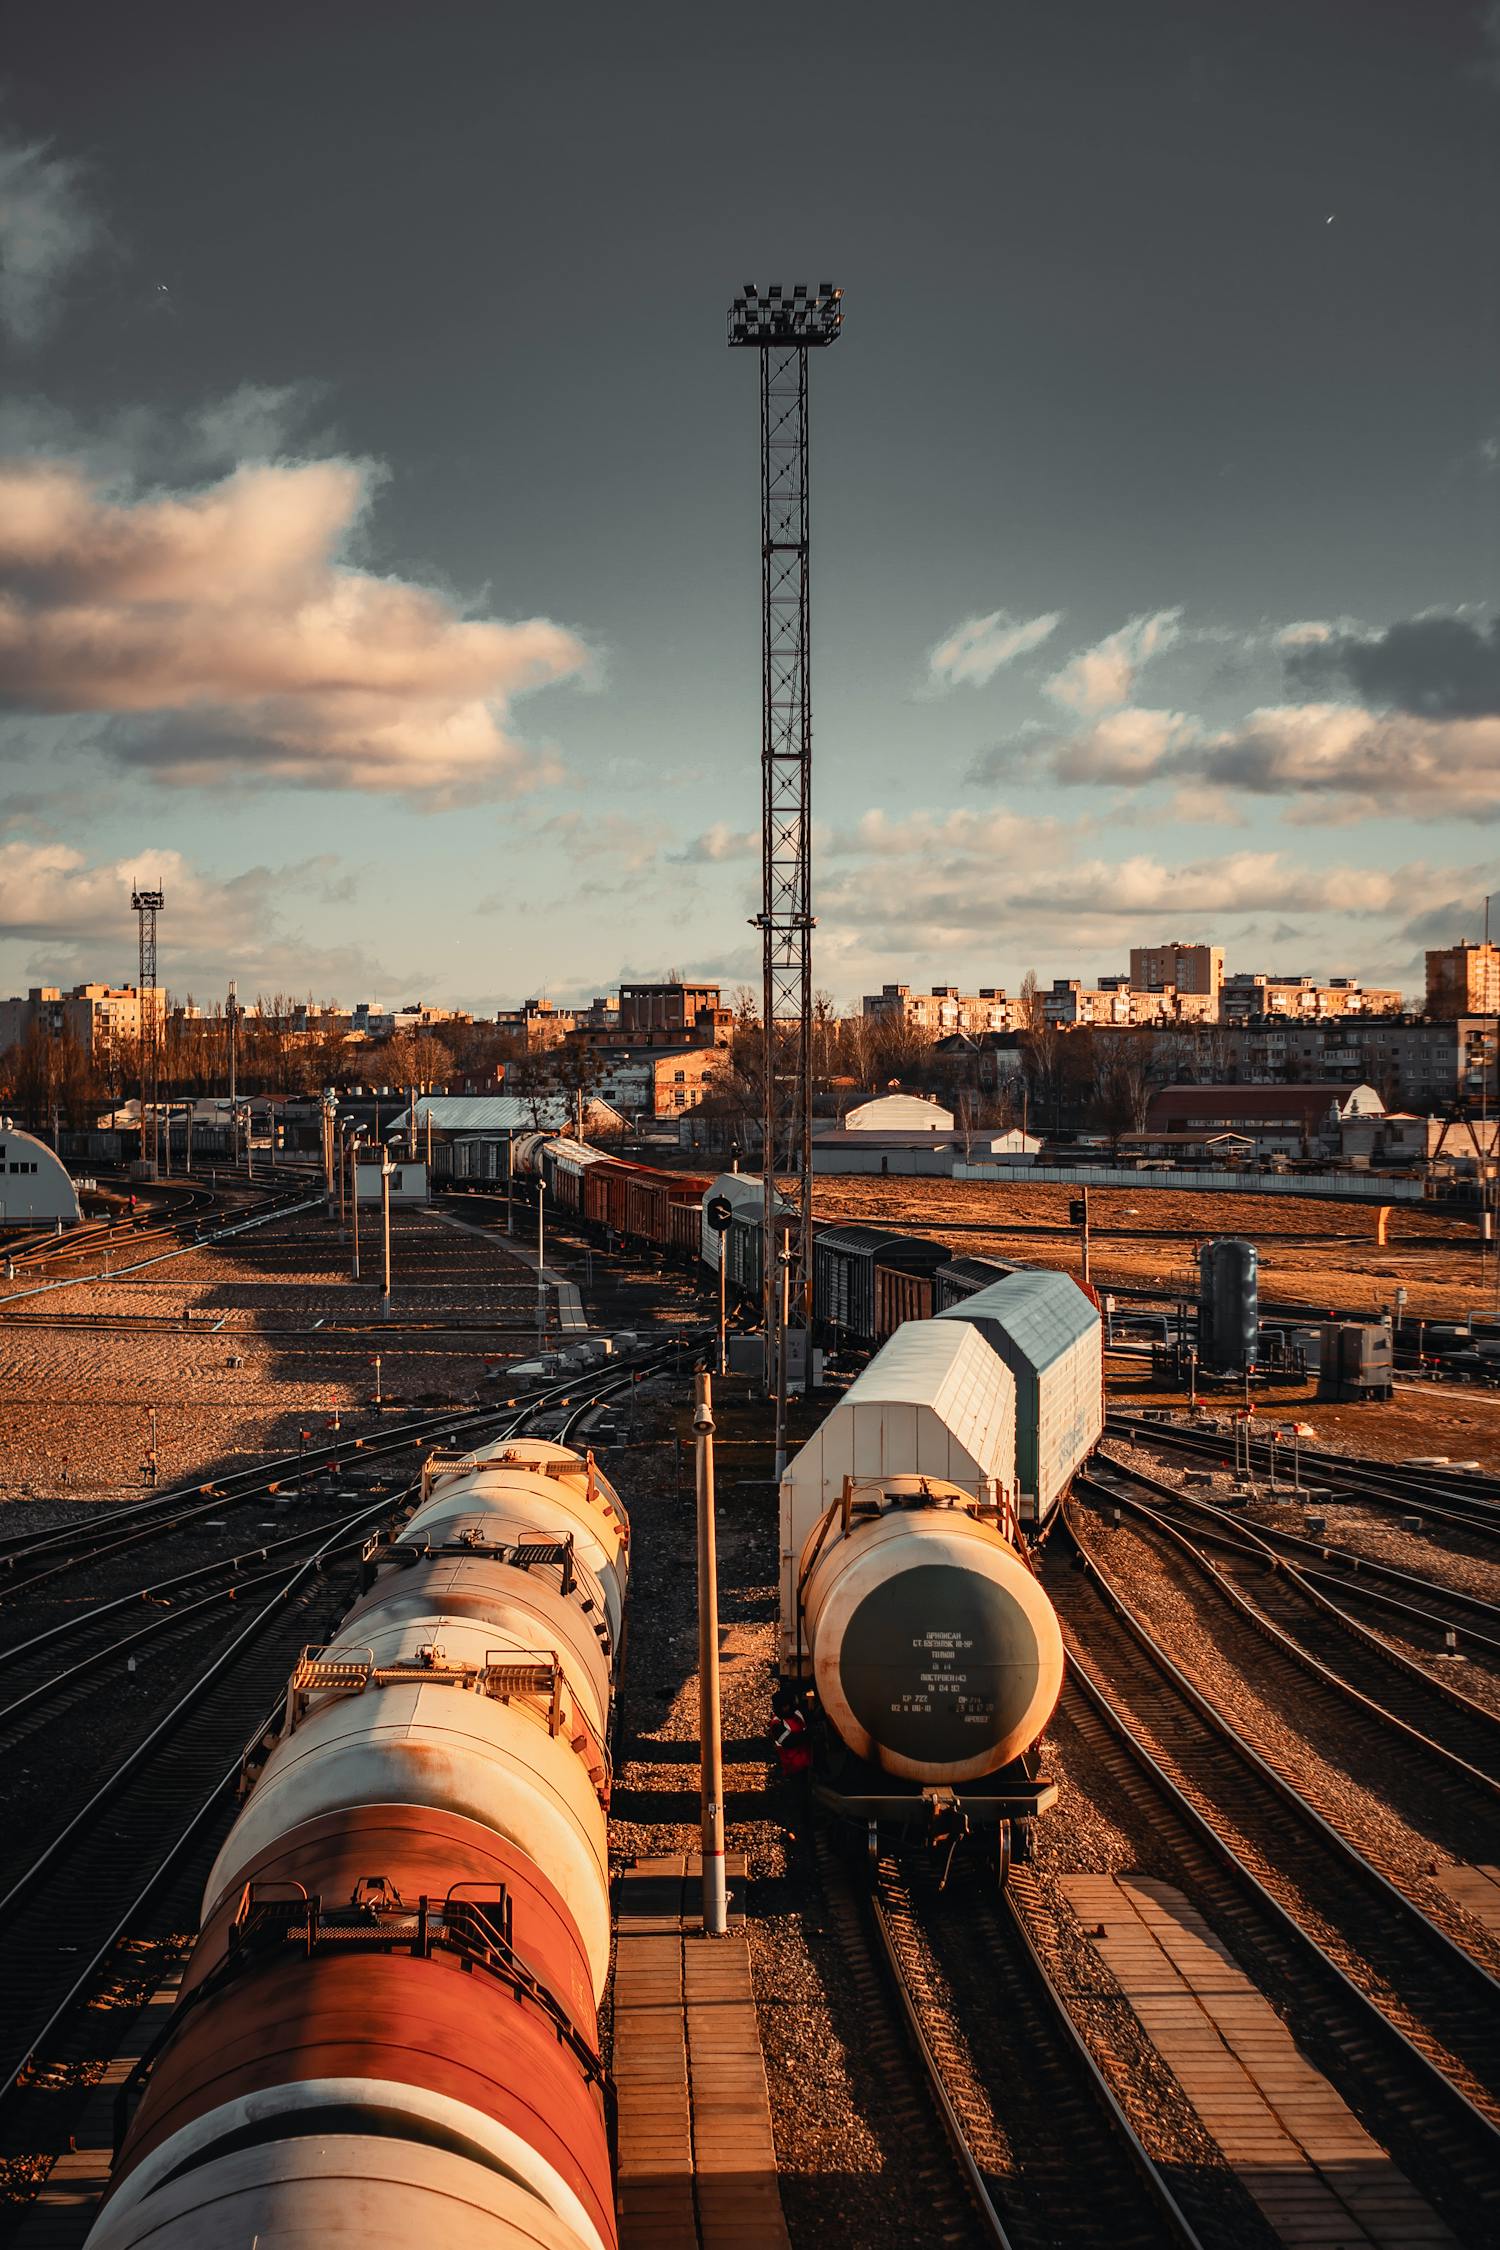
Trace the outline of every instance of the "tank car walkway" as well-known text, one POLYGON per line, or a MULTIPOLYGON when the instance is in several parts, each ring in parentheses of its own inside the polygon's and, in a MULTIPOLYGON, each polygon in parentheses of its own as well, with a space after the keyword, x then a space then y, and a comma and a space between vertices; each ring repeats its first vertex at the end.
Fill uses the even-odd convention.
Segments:
POLYGON ((1187 1898, 1169 1884, 1142 1876, 1064 1876, 1061 1887, 1148 2034, 1279 2239, 1290 2250, 1365 2250, 1444 2250, 1456 2240, 1379 2144, 1367 2134, 1331 2084, 1308 2062, 1267 2000, 1236 1965, 1187 1898))
MULTIPOLYGON (((618 2191, 622 2250, 788 2250, 743 1915, 732 1910, 730 1934, 714 1941, 701 1936, 698 1857, 678 1854, 641 1861, 620 1876, 613 1992, 613 2071, 618 2097, 618 2191)), ((729 1854, 731 1889, 744 1885, 744 1855, 729 1854)))

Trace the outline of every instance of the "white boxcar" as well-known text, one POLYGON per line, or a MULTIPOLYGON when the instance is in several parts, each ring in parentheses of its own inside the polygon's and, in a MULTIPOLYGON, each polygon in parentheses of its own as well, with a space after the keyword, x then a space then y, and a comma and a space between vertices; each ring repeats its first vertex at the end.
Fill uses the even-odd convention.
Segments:
POLYGON ((1012 1371, 1016 1387, 1016 1471, 1023 1521, 1043 1521, 1103 1431, 1102 1330, 1098 1309, 1068 1275, 1029 1268, 1015 1272, 936 1315, 936 1322, 976 1325, 1012 1371))
POLYGON ((798 1559, 818 1519, 841 1497, 845 1480, 924 1475, 947 1481, 988 1502, 1014 1498, 1016 1489, 1016 1383, 1007 1364, 975 1329, 923 1321, 904 1324, 888 1341, 790 1463, 781 1484, 780 1525, 782 1665, 789 1672, 795 1662, 798 1559))

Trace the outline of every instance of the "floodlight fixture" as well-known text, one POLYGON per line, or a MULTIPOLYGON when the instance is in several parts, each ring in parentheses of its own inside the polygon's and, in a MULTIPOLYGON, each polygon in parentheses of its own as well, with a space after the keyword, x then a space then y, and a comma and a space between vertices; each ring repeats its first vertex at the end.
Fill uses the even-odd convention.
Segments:
POLYGON ((821 282, 815 292, 808 284, 772 285, 762 290, 749 282, 734 300, 729 314, 728 341, 731 347, 778 349, 828 346, 837 340, 842 324, 842 290, 821 282))

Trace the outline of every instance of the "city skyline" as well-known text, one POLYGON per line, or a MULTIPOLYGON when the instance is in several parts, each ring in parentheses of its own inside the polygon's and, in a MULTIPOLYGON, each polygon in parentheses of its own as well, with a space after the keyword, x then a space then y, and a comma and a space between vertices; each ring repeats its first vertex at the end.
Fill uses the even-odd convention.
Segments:
POLYGON ((952 14, 952 40, 913 45, 895 8, 828 6, 804 32, 807 83, 837 89, 837 128, 812 136, 750 34, 675 7, 555 25, 439 4, 417 23, 344 7, 236 21, 166 4, 133 14, 65 6, 12 26, 0 111, 0 691, 8 781, 0 805, 0 988, 133 975, 132 876, 162 883, 162 981, 202 999, 224 987, 493 1009, 540 991, 566 1002, 662 970, 758 986, 759 639, 754 381, 723 347, 723 308, 744 279, 838 278, 848 329, 813 372, 816 981, 847 1007, 888 981, 1006 984, 1123 970, 1131 944, 1212 939, 1236 966, 1420 987, 1424 948, 1481 934, 1484 893, 1500 889, 1500 402, 1496 396, 1500 13, 1268 1, 1253 22, 1157 0, 952 14), (753 111, 770 146, 746 160, 725 121, 753 111))

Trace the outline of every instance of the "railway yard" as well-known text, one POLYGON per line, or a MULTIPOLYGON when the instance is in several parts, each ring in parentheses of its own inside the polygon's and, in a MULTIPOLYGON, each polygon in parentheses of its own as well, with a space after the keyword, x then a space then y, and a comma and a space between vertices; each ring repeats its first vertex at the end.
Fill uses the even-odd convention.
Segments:
MULTIPOLYGON (((693 1367, 712 1362, 715 1288, 692 1247, 706 1182, 660 1185, 660 1224, 549 1187, 543 1271, 526 1191, 447 1196, 394 1217, 392 1313, 381 1317, 377 1219, 359 1282, 318 1174, 290 1168, 267 1180, 155 1184, 69 1236, 14 1243, 0 1301, 0 1729, 5 1779, 0 1921, 7 1994, 0 2087, 0 2239, 30 2250, 94 2242, 215 2242, 191 2182, 227 2182, 286 2089, 259 2055, 294 1973, 327 2042, 356 1975, 368 1978, 368 2044, 403 2036, 429 1953, 475 1972, 441 1981, 453 2068, 426 2089, 428 2135, 381 2140, 380 2178, 450 2196, 458 2109, 491 2119, 492 2228, 450 2239, 630 2250, 756 2243, 886 2245, 1487 2245, 1500 2220, 1500 1390, 1400 1380, 1389 1403, 1325 1402, 1288 1377, 1258 1391, 1257 1421, 1305 1420, 1295 1455, 1232 1430, 1232 1387, 1199 1411, 1090 1322, 1095 1413, 1054 1495, 1033 1472, 1029 1522, 1002 1496, 963 1528, 1040 1586, 1065 1668, 1040 1744, 932 1765, 893 1819, 838 1761, 795 1754, 814 1676, 825 1701, 834 1626, 840 1481, 826 1465, 815 1538, 780 1536, 771 1418, 744 1375, 715 1382, 719 1625, 730 1938, 702 1936, 693 1367), (353 1733, 383 1696, 410 1732, 461 1706, 446 1796, 400 1795, 393 1745, 353 1733), (495 1782, 461 1780, 477 1744, 523 1799, 544 1765, 551 1809, 488 1814, 495 1782), (318 1916, 352 1851, 358 1914, 318 1916), (515 2038, 477 2094, 457 2062, 515 2038), (1040 1809, 994 1820, 993 1771, 1040 1809), (796 1671, 787 1664, 786 1573, 797 1587, 796 1671)), ((1397 1210, 1381 1245, 1370 1206, 1105 1191, 1093 1197, 1093 1285, 1163 1306, 1183 1290, 1194 1243, 1230 1229, 1258 1243, 1262 1305, 1374 1312, 1404 1287, 1409 1317, 1447 1323, 1481 1302, 1475 1243, 1439 1210, 1397 1210)), ((1077 1272, 1066 1190, 984 1181, 818 1179, 818 1218, 942 1240, 956 1256, 1077 1272)), ((1025 1374, 993 1376, 986 1293, 832 1356, 827 1390, 790 1403, 792 1462, 905 1392, 907 1358, 992 1382, 1024 1421, 1025 1374)), ((958 1475, 949 1452, 843 1474, 838 1543, 938 1536, 927 1483, 958 1475)), ((1016 1334, 1054 1301, 1027 1277, 1016 1334)))

